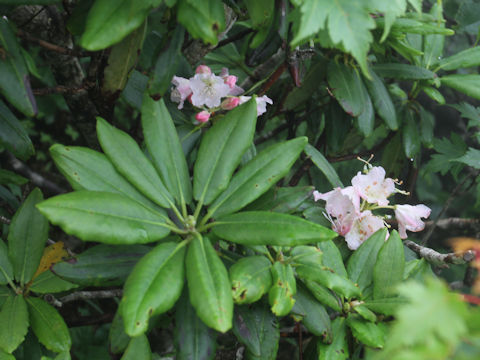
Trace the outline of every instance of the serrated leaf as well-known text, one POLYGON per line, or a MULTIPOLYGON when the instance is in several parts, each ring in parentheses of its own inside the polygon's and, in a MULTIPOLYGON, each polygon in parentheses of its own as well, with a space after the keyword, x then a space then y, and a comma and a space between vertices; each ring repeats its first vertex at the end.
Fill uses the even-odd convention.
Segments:
POLYGON ((309 244, 328 240, 337 236, 338 234, 327 228, 305 220, 295 216, 285 214, 256 211, 247 211, 225 216, 217 220, 213 228, 213 232, 218 236, 223 239, 246 245, 267 245, 290 246, 309 244))
POLYGON ((192 187, 188 167, 177 132, 172 119, 164 103, 163 99, 157 102, 152 99, 146 94, 143 99, 142 110, 142 126, 147 146, 155 167, 159 173, 166 187, 178 203, 190 203, 192 195, 192 187))
POLYGON ((84 147, 66 146, 55 144, 50 149, 50 153, 57 167, 66 178, 75 190, 86 190, 108 192, 121 194, 146 206, 152 208, 158 207, 154 203, 143 195, 124 178, 120 175, 106 156, 99 152, 84 147))
POLYGON ((150 247, 142 245, 106 245, 102 244, 94 246, 64 262, 58 263, 53 266, 52 271, 63 279, 85 286, 110 286, 123 284, 125 280, 131 272, 137 262, 152 249, 150 247))
POLYGON ((211 205, 208 213, 220 217, 232 213, 242 208, 257 198, 265 192, 285 175, 286 175, 300 154, 308 140, 304 137, 282 143, 278 143, 264 150, 240 169, 235 175, 226 189, 211 205))
POLYGON ((229 278, 225 266, 217 255, 208 238, 197 236, 190 244, 187 252, 186 263, 186 272, 188 284, 190 301, 195 309, 198 316, 205 324, 214 329, 223 333, 227 331, 232 327, 233 307, 233 302, 229 278))
POLYGON ((27 132, 12 112, 11 112, 1 99, 0 102, 0 143, 4 146, 16 156, 23 160, 27 160, 35 151, 27 132))
POLYGON ((384 30, 381 38, 379 42, 383 42, 387 37, 389 33, 391 27, 397 17, 402 15, 405 13, 407 6, 407 0, 395 0, 391 1, 375 0, 371 0, 366 3, 367 6, 369 6, 372 13, 377 12, 382 13, 385 20, 384 30))
POLYGON ((277 318, 272 313, 266 304, 262 303, 257 303, 249 306, 239 306, 235 307, 235 311, 233 327, 233 331, 238 340, 246 346, 248 357, 253 360, 275 360, 278 350, 280 335, 277 318))
POLYGON ((63 319, 56 309, 43 300, 38 298, 31 297, 27 299, 29 312, 30 324, 35 334, 41 343, 48 349, 55 352, 61 352, 68 351, 70 348, 72 343, 68 328, 63 319))
POLYGON ((27 306, 25 301, 23 295, 10 295, 7 299, 0 312, 0 322, 2 325, 0 328, 0 349, 2 349, 8 353, 12 353, 24 340, 28 330, 29 323, 27 306))
POLYGON ((139 335, 139 336, 131 338, 131 339, 125 352, 120 360, 134 360, 139 359, 152 360, 152 354, 147 336, 143 334, 139 335))
POLYGON ((425 80, 434 79, 436 75, 432 72, 424 68, 413 65, 408 64, 394 63, 375 64, 372 68, 375 72, 377 74, 382 77, 391 78, 402 80, 425 80))
POLYGON ((231 283, 232 295, 236 304, 248 304, 258 301, 269 289, 272 283, 270 268, 272 265, 269 259, 264 256, 250 256, 239 259, 229 270, 229 275, 231 283))
POLYGON ((35 116, 37 112, 37 105, 30 85, 27 68, 19 45, 6 17, 0 18, 0 45, 4 54, 0 58, 0 91, 10 103, 16 107, 20 111, 27 116, 35 116))
POLYGON ((85 241, 96 241, 111 244, 125 244, 146 243, 156 241, 168 235, 170 231, 163 214, 151 210, 124 196, 113 193, 86 191, 78 191, 67 194, 56 196, 38 204, 38 208, 52 223, 61 227, 67 233, 77 236, 85 241))
POLYGON ((207 360, 211 359, 215 356, 216 344, 215 339, 217 334, 205 325, 196 314, 194 309, 190 303, 188 293, 184 291, 176 306, 175 323, 175 342, 177 350, 176 357, 177 360, 207 360))
POLYGON ((371 76, 371 80, 366 79, 365 84, 371 96, 373 103, 375 109, 378 114, 385 122, 388 127, 392 130, 397 130, 398 128, 397 116, 393 102, 383 82, 373 70, 370 71, 371 76))
POLYGON ((373 293, 374 299, 381 299, 394 296, 395 289, 396 285, 402 281, 404 272, 405 259, 402 240, 400 238, 397 231, 395 229, 391 234, 378 253, 378 258, 374 267, 373 278, 373 293))
POLYGON ((256 104, 255 98, 230 111, 210 129, 203 137, 199 149, 194 169, 193 188, 193 195, 195 199, 200 201, 207 205, 213 201, 222 191, 226 189, 234 171, 239 164, 243 154, 249 147, 253 140, 257 115, 256 104))
POLYGON ((171 207, 173 200, 170 194, 167 190, 151 162, 147 158, 133 138, 124 132, 112 126, 102 118, 97 118, 97 135, 102 148, 119 173, 121 174, 141 192, 160 206, 167 208, 171 207))
POLYGON ((457 161, 463 163, 476 169, 480 169, 480 150, 479 150, 469 147, 466 153, 463 156, 453 161, 457 161))
POLYGON ((31 280, 39 265, 48 236, 48 231, 49 227, 47 219, 34 207, 43 200, 43 196, 40 190, 36 187, 30 194, 14 216, 11 223, 8 236, 9 257, 12 263, 15 279, 23 285, 31 280))
POLYGON ((317 167, 322 172, 333 187, 339 187, 337 186, 343 187, 343 184, 335 170, 322 153, 321 153, 315 148, 309 144, 307 144, 304 150, 305 154, 310 157, 311 160, 317 167))
POLYGON ((440 78, 441 84, 452 88, 476 99, 480 99, 480 75, 476 74, 453 74, 451 75, 446 75, 440 78))
POLYGON ((172 242, 168 242, 158 245, 148 253, 138 262, 125 283, 121 306, 122 315, 125 325, 125 330, 128 335, 133 337, 145 333, 148 328, 148 321, 151 316, 164 313, 172 307, 181 294, 184 281, 184 268, 185 244, 179 244, 172 242))

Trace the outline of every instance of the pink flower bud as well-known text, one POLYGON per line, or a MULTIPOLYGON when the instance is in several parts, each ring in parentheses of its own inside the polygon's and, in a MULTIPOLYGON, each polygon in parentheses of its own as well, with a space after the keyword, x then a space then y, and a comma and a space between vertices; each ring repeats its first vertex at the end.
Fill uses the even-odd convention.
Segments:
POLYGON ((198 74, 205 74, 210 75, 212 73, 210 67, 209 67, 205 65, 199 65, 196 69, 195 73, 198 74))
POLYGON ((211 114, 207 111, 201 111, 195 115, 195 119, 200 122, 203 123, 207 122, 209 119, 211 114))
POLYGON ((232 89, 234 88, 237 80, 237 77, 233 75, 229 75, 225 77, 224 78, 224 82, 232 89))
POLYGON ((227 110, 231 110, 239 105, 240 101, 241 100, 237 97, 230 97, 222 101, 221 105, 220 105, 222 109, 227 110))

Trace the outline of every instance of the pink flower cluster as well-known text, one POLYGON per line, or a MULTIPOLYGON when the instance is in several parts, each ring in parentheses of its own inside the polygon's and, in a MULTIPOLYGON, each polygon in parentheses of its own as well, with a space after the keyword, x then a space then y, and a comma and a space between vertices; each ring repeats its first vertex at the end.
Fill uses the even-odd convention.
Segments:
POLYGON ((376 231, 386 226, 383 218, 372 213, 376 209, 393 209, 398 223, 399 236, 403 239, 407 238, 406 230, 414 232, 423 230, 425 225, 421 218, 427 218, 432 210, 423 204, 415 205, 389 205, 388 197, 395 192, 401 192, 396 189, 394 180, 390 178, 385 178, 386 172, 382 167, 371 167, 369 164, 370 168, 366 174, 359 172, 352 178, 351 185, 342 189, 338 188, 323 194, 317 191, 313 193, 315 201, 320 200, 326 201, 326 216, 332 224, 332 229, 340 235, 344 236, 349 248, 355 250, 376 231))
MULTIPOLYGON (((215 75, 207 65, 201 65, 197 67, 195 75, 189 79, 174 76, 172 80, 174 87, 171 92, 171 101, 179 103, 178 109, 182 109, 186 99, 194 106, 203 110, 197 113, 195 117, 197 121, 204 123, 209 120, 212 112, 219 110, 230 110, 250 100, 251 96, 238 96, 244 92, 242 88, 236 85, 237 77, 233 75, 229 75, 228 68, 223 68, 219 76, 215 75)), ((257 106, 257 117, 265 113, 267 104, 274 104, 271 99, 265 95, 256 98, 257 106)))

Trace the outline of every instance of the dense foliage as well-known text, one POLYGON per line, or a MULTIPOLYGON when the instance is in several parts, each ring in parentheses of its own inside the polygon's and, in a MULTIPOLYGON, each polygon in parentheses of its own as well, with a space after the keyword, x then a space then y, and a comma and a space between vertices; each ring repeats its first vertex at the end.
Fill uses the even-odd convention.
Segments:
POLYGON ((477 1, 365 0, 140 0, 0 0, 0 195, 0 359, 478 359, 480 355, 480 282, 476 272, 479 265, 480 142, 480 73, 480 5, 477 1))

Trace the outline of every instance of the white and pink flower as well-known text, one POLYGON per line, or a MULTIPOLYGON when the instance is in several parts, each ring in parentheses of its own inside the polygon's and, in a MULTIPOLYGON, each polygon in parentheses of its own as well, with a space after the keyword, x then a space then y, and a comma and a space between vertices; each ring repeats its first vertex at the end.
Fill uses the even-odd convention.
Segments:
POLYGON ((413 206, 411 205, 396 205, 395 210, 395 215, 398 222, 398 227, 400 238, 405 239, 407 238, 406 230, 414 232, 422 231, 424 229, 425 225, 421 218, 428 218, 432 210, 423 204, 413 206))
POLYGON ((356 217, 353 222, 350 230, 345 236, 345 240, 348 246, 351 250, 355 250, 366 240, 374 233, 381 228, 385 227, 385 224, 382 218, 374 215, 368 209, 356 217))
POLYGON ((360 171, 356 176, 352 178, 352 185, 363 199, 370 203, 376 203, 381 206, 385 206, 390 202, 386 199, 395 191, 395 184, 393 179, 384 177, 386 173, 383 167, 372 167, 367 174, 362 174, 360 171))
POLYGON ((192 91, 190 87, 190 81, 191 80, 180 77, 174 76, 172 80, 172 82, 175 86, 175 87, 171 92, 171 101, 179 103, 178 108, 178 109, 182 109, 184 104, 184 102, 192 93, 192 91))

